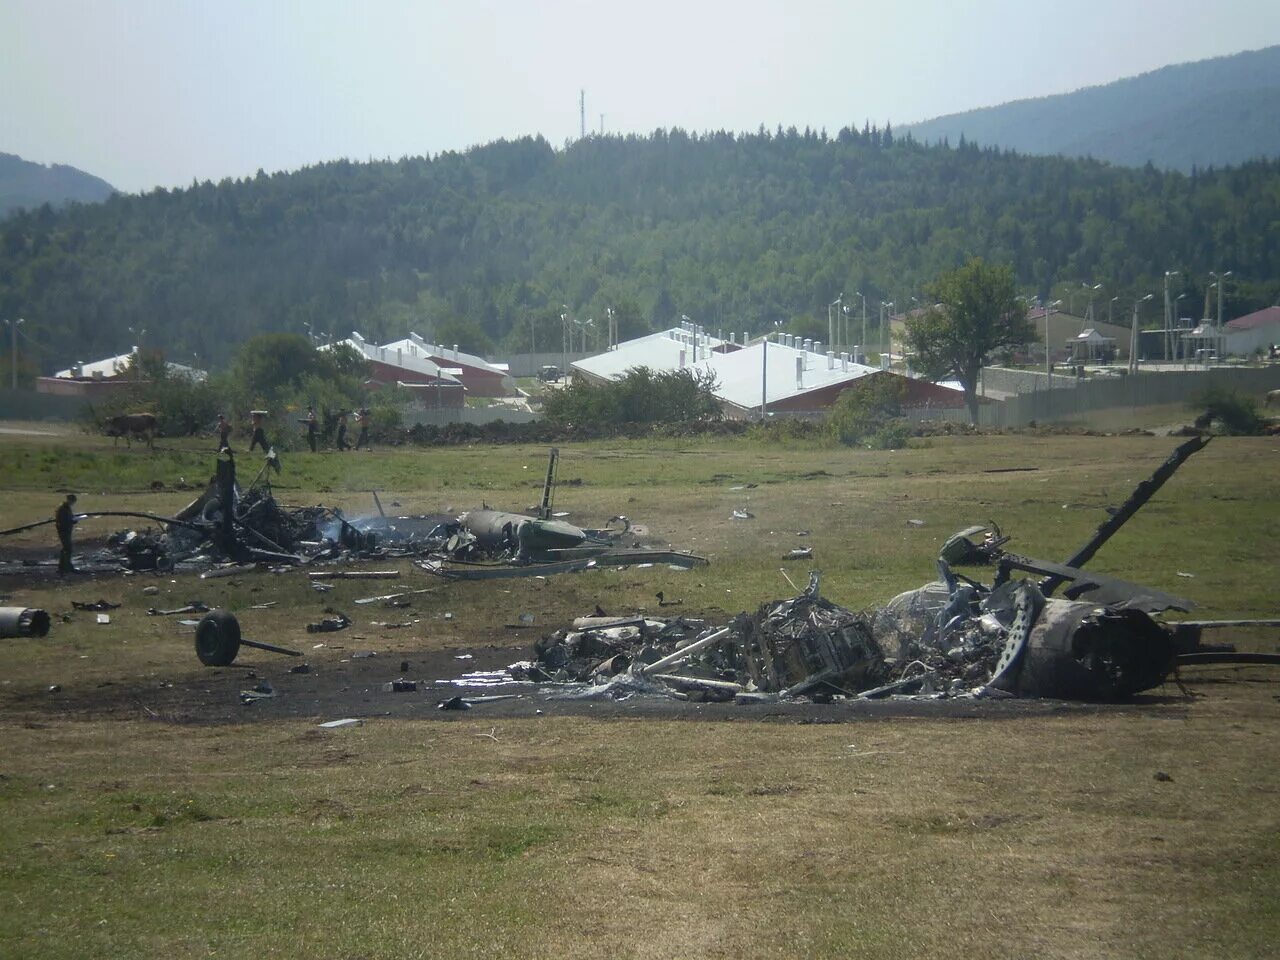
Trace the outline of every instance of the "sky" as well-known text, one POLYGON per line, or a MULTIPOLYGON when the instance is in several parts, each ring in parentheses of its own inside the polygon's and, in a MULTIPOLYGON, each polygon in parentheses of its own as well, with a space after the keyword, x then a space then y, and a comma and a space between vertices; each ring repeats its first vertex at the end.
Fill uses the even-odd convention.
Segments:
POLYGON ((877 0, 760 2, 516 0, 351 0, 0 0, 0 150, 37 162, 71 164, 130 192, 290 169, 343 157, 360 160, 460 150, 497 139, 540 134, 558 148, 579 135, 579 90, 585 90, 587 130, 611 133, 647 133, 657 128, 754 131, 761 125, 835 130, 867 120, 898 125, 963 110, 1101 84, 1162 66, 1280 44, 1280 3, 1275 0, 1054 0, 877 0))

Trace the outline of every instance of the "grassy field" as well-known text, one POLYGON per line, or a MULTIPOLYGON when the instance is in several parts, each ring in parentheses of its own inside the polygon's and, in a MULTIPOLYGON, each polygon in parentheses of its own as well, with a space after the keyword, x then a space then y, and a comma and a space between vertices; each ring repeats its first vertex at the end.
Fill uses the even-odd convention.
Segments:
MULTIPOLYGON (((196 597, 238 610, 274 598, 280 607, 253 614, 256 633, 280 643, 306 643, 300 620, 372 591, 350 583, 317 598, 299 573, 202 582, 189 578, 104 578, 68 587, 25 581, 0 586, 8 602, 69 612, 71 598, 122 600, 106 628, 79 614, 42 640, 0 641, 0 955, 19 957, 622 957, 725 956, 1259 957, 1280 938, 1280 696, 1274 671, 1215 668, 1189 676, 1191 699, 1171 684, 1135 706, 1001 720, 908 719, 835 725, 560 718, 491 722, 479 709, 451 723, 371 719, 361 728, 320 732, 311 719, 198 727, 151 718, 75 721, 25 707, 50 683, 82 688, 189 677, 200 669, 172 625, 143 611, 196 597)), ((514 611, 531 610, 548 630, 600 603, 611 611, 656 608, 655 591, 684 599, 684 612, 729 615, 791 592, 779 571, 786 549, 813 544, 826 595, 856 609, 932 578, 938 544, 957 527, 995 518, 1025 554, 1062 559, 1173 449, 1168 438, 1018 436, 939 439, 896 453, 759 446, 740 441, 564 446, 556 506, 587 526, 625 512, 649 538, 709 556, 708 569, 600 571, 539 581, 443 585, 414 610, 419 626, 386 634, 364 621, 358 629, 388 653, 486 643, 525 646, 534 638, 502 631, 514 611), (756 519, 729 519, 739 505, 756 519)), ((1204 616, 1274 616, 1280 536, 1280 441, 1219 439, 1192 460, 1093 562, 1094 568, 1191 596, 1204 616)), ((373 487, 408 513, 479 505, 521 509, 536 500, 546 453, 540 448, 500 447, 289 456, 277 495, 288 503, 329 503, 367 514, 373 487)), ((175 510, 211 472, 208 451, 182 446, 148 453, 73 434, 55 438, 8 438, 0 475, 0 529, 49 515, 62 489, 77 490, 82 508, 175 510)), ((47 529, 0 542, 0 549, 53 547, 47 529)), ((1274 630, 1230 637, 1246 649, 1276 650, 1274 630)), ((116 528, 106 520, 86 522, 85 537, 116 528)), ((405 565, 405 584, 426 583, 405 565)), ((786 565, 798 583, 806 566, 786 565)))

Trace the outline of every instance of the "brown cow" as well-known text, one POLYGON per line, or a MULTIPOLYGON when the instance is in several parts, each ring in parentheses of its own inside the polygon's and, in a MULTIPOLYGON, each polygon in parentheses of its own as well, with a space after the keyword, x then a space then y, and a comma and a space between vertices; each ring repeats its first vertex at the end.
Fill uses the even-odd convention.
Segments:
POLYGON ((123 436, 130 447, 133 438, 144 439, 149 449, 153 447, 153 441, 157 425, 157 419, 155 415, 148 413, 137 413, 133 414, 124 414, 108 417, 104 422, 104 427, 106 434, 117 439, 123 436))

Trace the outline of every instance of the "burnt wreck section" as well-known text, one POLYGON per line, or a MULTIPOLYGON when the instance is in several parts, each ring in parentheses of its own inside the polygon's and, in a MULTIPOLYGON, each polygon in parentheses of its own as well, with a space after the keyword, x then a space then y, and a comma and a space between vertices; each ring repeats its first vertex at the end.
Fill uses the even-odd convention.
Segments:
POLYGON ((587 686, 571 695, 628 697, 639 693, 742 702, 803 698, 813 701, 899 697, 1043 698, 1101 702, 1123 701, 1165 683, 1181 664, 1235 662, 1280 662, 1279 656, 1234 653, 1229 647, 1203 647, 1200 633, 1218 622, 1166 623, 1155 615, 1193 609, 1194 602, 1157 589, 1081 569, 1208 439, 1196 437, 1177 448, 1065 563, 1038 560, 1003 552, 1008 539, 995 525, 967 528, 947 541, 937 561, 939 579, 901 594, 879 608, 857 613, 821 596, 816 572, 798 596, 772 601, 721 626, 684 618, 578 618, 571 629, 546 636, 535 646, 536 662, 512 665, 513 678, 587 686), (951 562, 996 565, 994 579, 987 585, 952 571, 951 562))
MULTIPOLYGON (((604 564, 622 566, 663 562, 683 567, 706 565, 706 559, 682 551, 649 549, 639 542, 627 517, 615 516, 601 529, 573 526, 551 511, 559 452, 552 448, 540 504, 527 514, 497 511, 486 506, 456 514, 388 516, 375 490, 371 492, 377 515, 348 518, 341 509, 321 505, 287 506, 275 498, 270 480, 280 463, 271 450, 251 483, 241 487, 233 454, 223 451, 205 491, 171 517, 137 511, 99 511, 78 516, 146 518, 160 526, 121 530, 108 537, 106 547, 79 556, 80 568, 97 574, 118 571, 200 572, 206 577, 256 568, 345 563, 363 560, 413 559, 424 572, 449 580, 479 580, 576 572, 604 564)), ((42 565, 0 563, 0 573, 27 572, 42 565)), ((0 536, 19 533, 54 522, 43 520, 0 532, 0 536)))

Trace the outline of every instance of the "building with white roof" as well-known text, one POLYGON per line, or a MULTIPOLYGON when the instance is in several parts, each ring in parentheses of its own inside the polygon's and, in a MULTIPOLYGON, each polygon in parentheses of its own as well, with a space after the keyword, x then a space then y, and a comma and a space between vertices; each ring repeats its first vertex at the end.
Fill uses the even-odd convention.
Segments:
POLYGON ((359 333, 354 332, 346 342, 375 366, 375 381, 392 382, 396 375, 392 367, 407 374, 397 379, 413 382, 414 377, 435 377, 441 369, 471 396, 484 397, 514 396, 518 394, 507 364, 490 362, 452 346, 432 344, 414 332, 406 337, 380 346, 364 339, 359 333))
MULTIPOLYGON (((135 345, 130 352, 87 363, 78 363, 68 368, 56 372, 52 377, 43 376, 36 379, 36 392, 54 395, 99 398, 141 382, 131 377, 133 362, 140 349, 135 345)), ((199 382, 207 380, 207 372, 187 365, 166 361, 165 366, 169 377, 180 377, 199 382)))
POLYGON ((770 412, 814 412, 829 407, 841 391, 867 376, 898 377, 906 386, 906 406, 963 406, 963 392, 850 361, 849 355, 824 351, 822 343, 785 334, 778 335, 778 341, 750 340, 745 333, 740 344, 735 333, 728 342, 711 336, 691 324, 628 341, 607 352, 572 363, 572 372, 599 381, 620 379, 630 368, 645 367, 661 371, 682 370, 703 371, 715 377, 715 394, 728 417, 759 417, 762 401, 770 412))

